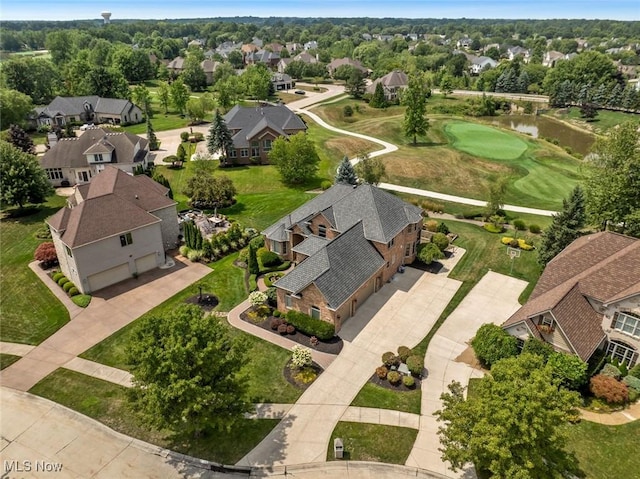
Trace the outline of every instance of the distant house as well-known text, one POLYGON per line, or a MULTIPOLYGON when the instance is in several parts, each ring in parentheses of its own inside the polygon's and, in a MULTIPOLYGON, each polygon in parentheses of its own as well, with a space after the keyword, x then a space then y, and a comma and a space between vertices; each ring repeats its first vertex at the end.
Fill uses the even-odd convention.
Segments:
POLYGON ((303 48, 305 51, 310 50, 316 50, 318 49, 318 45, 317 41, 313 40, 305 43, 304 42, 303 48))
POLYGON ((472 39, 466 36, 456 42, 456 47, 459 48, 465 48, 465 49, 470 47, 473 41, 472 39))
POLYGON ((36 107, 30 118, 36 127, 47 126, 64 126, 69 123, 108 123, 116 125, 131 123, 139 123, 144 120, 142 110, 127 99, 103 98, 95 96, 65 97, 57 96, 50 104, 44 107, 36 107))
POLYGON ((518 46, 508 48, 507 53, 509 61, 513 61, 517 57, 522 57, 526 64, 529 60, 530 56, 530 52, 528 49, 518 46))
MULTIPOLYGON (((207 58, 201 62, 200 65, 204 72, 207 80, 207 84, 210 85, 213 83, 213 74, 220 63, 207 58)), ((167 68, 171 74, 172 77, 176 77, 183 72, 186 65, 186 61, 185 58, 178 56, 168 63, 167 68)))
POLYGON ((205 74, 206 78, 207 85, 213 84, 213 75, 215 71, 220 65, 220 63, 209 59, 205 59, 200 64, 205 74))
POLYGON ((276 70, 280 73, 284 73, 285 72, 287 67, 293 60, 292 58, 281 58, 276 66, 276 70))
POLYGON ((566 59, 566 55, 560 52, 556 51, 549 51, 544 54, 542 65, 548 67, 555 67, 557 61, 566 59))
POLYGON ((99 128, 92 128, 87 130, 78 137, 66 138, 51 142, 51 147, 40 159, 40 165, 45 171, 49 180, 53 186, 84 184, 89 182, 108 166, 112 166, 127 172, 132 173, 135 167, 140 166, 146 170, 149 162, 148 140, 127 132, 113 132, 107 129, 99 128))
POLYGON ((294 61, 298 61, 302 62, 306 64, 314 64, 318 62, 317 56, 312 55, 305 51, 297 55, 293 58, 294 61))
POLYGON ((396 274, 399 268, 414 261, 422 227, 422 217, 420 209, 383 190, 368 184, 356 186, 337 184, 264 230, 266 247, 286 259, 298 263, 294 269, 275 283, 277 294, 277 306, 280 311, 296 310, 335 325, 336 331, 351 317, 362 304, 396 274))
POLYGON ((502 325, 507 332, 519 339, 521 344, 530 336, 549 343, 558 351, 576 355, 586 362, 599 350, 630 367, 637 363, 640 350, 640 239, 609 232, 601 232, 581 237, 572 243, 548 263, 528 301, 502 325))
POLYGON ((176 203, 167 196, 168 190, 145 175, 132 176, 116 168, 108 167, 90 183, 76 187, 74 194, 69 199, 69 204, 47 219, 62 272, 82 293, 91 293, 144 272, 165 264, 165 251, 177 247, 179 231, 176 208, 176 203))
POLYGON ((274 73, 271 78, 271 82, 273 86, 275 91, 289 90, 294 87, 294 83, 292 79, 288 74, 282 73, 274 73))
POLYGON ((216 47, 215 52, 219 54, 224 58, 228 58, 229 53, 233 51, 240 51, 242 47, 242 43, 235 43, 230 41, 226 41, 216 47))
POLYGON ((382 84, 385 98, 388 102, 393 102, 399 99, 400 91, 408 87, 408 78, 406 74, 399 70, 394 70, 386 75, 373 81, 371 84, 366 87, 366 93, 373 95, 378 84, 382 84))
POLYGON ((256 64, 263 64, 270 68, 275 68, 280 60, 280 56, 279 53, 269 51, 265 50, 259 50, 245 54, 245 62, 247 65, 256 64))
POLYGON ((172 75, 174 77, 175 77, 181 73, 184 69, 184 64, 185 60, 183 57, 179 56, 172 60, 168 63, 167 68, 172 75))
POLYGON ((418 41, 418 34, 414 33, 410 33, 405 36, 407 41, 411 41, 415 42, 418 41))
POLYGON ((227 126, 233 136, 233 148, 230 152, 229 159, 233 164, 268 163, 268 155, 272 148, 272 142, 279 137, 288 137, 302 131, 306 131, 307 127, 302 120, 284 105, 269 105, 253 107, 244 107, 236 105, 224 117, 227 126))
POLYGON ((482 56, 478 57, 474 56, 471 56, 470 59, 471 64, 470 69, 471 73, 477 75, 484 71, 488 69, 494 68, 497 66, 497 62, 490 57, 482 56))
POLYGON ((363 33, 362 36, 363 40, 367 41, 371 41, 373 37, 372 36, 371 34, 367 33, 363 33))
POLYGON ((368 70, 362 65, 360 61, 345 57, 346 58, 336 59, 332 60, 327 66, 328 72, 332 76, 337 68, 344 65, 348 65, 353 67, 363 72, 365 75, 368 74, 368 70))
POLYGON ((204 47, 206 42, 202 39, 195 39, 189 42, 188 43, 188 47, 193 47, 202 48, 204 47))
POLYGON ((264 46, 264 50, 269 50, 276 53, 280 54, 285 47, 282 45, 278 43, 271 43, 264 46))

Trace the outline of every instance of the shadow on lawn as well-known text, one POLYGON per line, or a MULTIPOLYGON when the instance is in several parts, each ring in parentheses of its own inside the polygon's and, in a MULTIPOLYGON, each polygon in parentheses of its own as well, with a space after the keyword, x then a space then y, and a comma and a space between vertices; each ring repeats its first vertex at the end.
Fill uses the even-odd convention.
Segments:
POLYGON ((27 225, 44 221, 48 217, 56 213, 61 207, 41 206, 27 206, 22 208, 12 208, 3 210, 0 217, 0 222, 13 222, 27 225))

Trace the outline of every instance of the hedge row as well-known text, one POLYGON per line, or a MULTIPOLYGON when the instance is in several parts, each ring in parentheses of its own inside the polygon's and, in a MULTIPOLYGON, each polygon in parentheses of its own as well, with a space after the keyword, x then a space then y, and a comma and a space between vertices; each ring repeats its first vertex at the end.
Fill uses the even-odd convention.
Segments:
POLYGON ((330 340, 335 334, 335 329, 333 324, 320 320, 316 320, 305 314, 292 310, 286 313, 287 322, 296 327, 300 331, 310 336, 315 336, 321 340, 330 340))
POLYGON ((75 286, 62 272, 53 272, 51 277, 64 291, 70 298, 79 294, 79 290, 75 286))

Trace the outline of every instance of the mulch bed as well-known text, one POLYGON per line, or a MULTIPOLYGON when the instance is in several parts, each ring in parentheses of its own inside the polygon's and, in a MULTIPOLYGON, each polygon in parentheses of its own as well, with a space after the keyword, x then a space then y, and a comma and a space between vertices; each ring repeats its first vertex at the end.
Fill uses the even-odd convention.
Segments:
MULTIPOLYGON (((444 266, 443 264, 438 261, 435 261, 427 265, 417 260, 410 265, 413 268, 424 271, 434 274, 438 274, 444 266)), ((444 254, 446 259, 450 258, 453 254, 449 251, 445 251, 444 254)))
MULTIPOLYGON (((285 366, 283 372, 285 379, 293 386, 299 389, 306 390, 313 382, 306 384, 297 382, 294 378, 294 371, 289 367, 292 360, 289 360, 285 366)), ((315 371, 317 376, 316 380, 324 370, 321 366, 314 362, 310 367, 315 371)))
POLYGON ((200 295, 195 295, 184 300, 185 303, 189 304, 193 304, 201 307, 204 311, 209 312, 211 311, 218 305, 219 301, 217 297, 210 293, 202 293, 202 301, 199 300, 200 295))
POLYGON ((341 338, 335 335, 331 340, 325 341, 319 341, 318 345, 312 346, 310 343, 310 336, 307 335, 297 330, 294 334, 288 334, 282 335, 276 331, 272 330, 270 326, 271 320, 275 317, 270 317, 263 321, 259 322, 252 321, 247 315, 248 310, 240 314, 240 318, 245 321, 260 327, 272 334, 279 336, 283 336, 302 345, 321 352, 335 355, 339 354, 343 346, 343 342, 341 338))
POLYGON ((375 384, 386 389, 403 392, 406 391, 410 391, 421 388, 421 379, 413 376, 415 383, 413 387, 409 388, 405 386, 402 382, 396 386, 392 385, 387 379, 381 379, 374 373, 371 377, 368 382, 375 384))

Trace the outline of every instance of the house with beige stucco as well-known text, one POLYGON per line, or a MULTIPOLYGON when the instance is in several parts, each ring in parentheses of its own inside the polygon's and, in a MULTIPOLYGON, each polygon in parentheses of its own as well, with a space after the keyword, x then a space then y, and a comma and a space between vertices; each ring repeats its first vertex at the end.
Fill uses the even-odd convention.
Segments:
POLYGON ((401 267, 414 261, 422 227, 422 210, 371 184, 352 185, 336 184, 266 229, 264 233, 266 247, 296 264, 294 269, 275 283, 278 309, 283 312, 293 309, 333 324, 337 332, 347 319, 355 314, 358 308, 396 274, 401 267))
POLYGON ((549 343, 558 351, 579 356, 582 360, 587 361, 599 350, 630 367, 637 363, 640 351, 640 239, 610 232, 601 232, 578 238, 548 263, 528 301, 502 325, 507 332, 519 339, 520 345, 530 336, 549 343))
POLYGON ((68 198, 67 205, 47 220, 55 247, 61 270, 82 293, 91 293, 165 264, 165 251, 177 247, 179 232, 176 207, 177 203, 168 197, 168 189, 144 175, 133 176, 113 166, 108 166, 89 183, 76 186, 73 195, 68 198))

